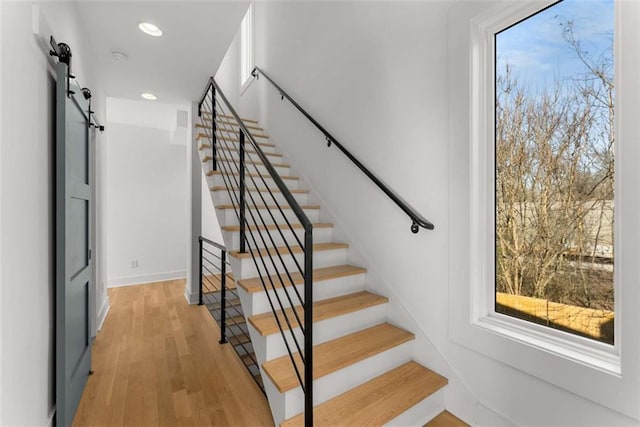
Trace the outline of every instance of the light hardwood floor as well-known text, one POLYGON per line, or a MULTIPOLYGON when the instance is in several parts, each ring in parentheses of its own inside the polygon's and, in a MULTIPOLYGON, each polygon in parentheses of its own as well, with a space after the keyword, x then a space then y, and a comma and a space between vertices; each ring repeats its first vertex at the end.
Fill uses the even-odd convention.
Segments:
POLYGON ((184 296, 184 279, 143 285, 109 289, 111 310, 93 346, 93 365, 94 375, 90 377, 79 406, 73 425, 98 427, 109 426, 274 426, 266 399, 229 345, 218 345, 219 330, 205 307, 187 305, 184 296))

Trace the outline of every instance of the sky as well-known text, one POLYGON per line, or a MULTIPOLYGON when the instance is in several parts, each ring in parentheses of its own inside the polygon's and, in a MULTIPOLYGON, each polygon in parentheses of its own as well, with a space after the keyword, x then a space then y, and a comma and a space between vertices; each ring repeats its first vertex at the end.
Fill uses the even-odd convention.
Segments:
POLYGON ((564 0, 496 35, 497 70, 499 74, 504 72, 506 62, 510 65, 515 76, 530 89, 537 90, 553 86, 554 79, 566 80, 577 74, 584 74, 586 69, 562 34, 562 24, 573 21, 575 38, 580 41, 583 48, 590 56, 599 57, 604 54, 612 56, 612 41, 614 29, 614 11, 613 0, 564 0))

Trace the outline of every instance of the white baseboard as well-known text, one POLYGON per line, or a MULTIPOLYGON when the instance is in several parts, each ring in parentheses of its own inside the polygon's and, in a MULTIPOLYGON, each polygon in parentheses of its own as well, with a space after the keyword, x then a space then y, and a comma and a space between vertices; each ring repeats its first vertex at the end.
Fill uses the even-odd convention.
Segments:
POLYGON ((107 295, 106 298, 105 298, 98 314, 97 329, 99 331, 101 330, 108 313, 110 309, 110 301, 107 295))
POLYGON ((192 293, 189 288, 188 282, 185 286, 184 296, 189 305, 199 304, 199 293, 192 293))
POLYGON ((186 270, 177 271, 158 273, 117 278, 109 279, 107 281, 107 287, 110 288, 124 286, 136 285, 171 280, 186 278, 186 270))

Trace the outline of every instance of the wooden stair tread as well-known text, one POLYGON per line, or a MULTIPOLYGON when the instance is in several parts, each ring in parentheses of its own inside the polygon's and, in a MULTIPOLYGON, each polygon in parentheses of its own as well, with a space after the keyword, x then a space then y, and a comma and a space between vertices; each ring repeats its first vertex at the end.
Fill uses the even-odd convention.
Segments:
MULTIPOLYGON (((203 276, 202 285, 203 283, 203 293, 208 293, 221 291, 222 286, 221 283, 222 274, 208 274, 203 276)), ((231 273, 226 273, 227 279, 225 284, 227 289, 236 289, 236 284, 231 273)))
MULTIPOLYGON (((199 151, 203 151, 205 149, 211 148, 211 143, 205 142, 202 143, 201 142, 198 148, 199 151)), ((258 145, 271 148, 275 148, 275 146, 276 145, 259 143, 258 145)))
MULTIPOLYGON (((271 162, 271 164, 274 168, 279 167, 285 168, 289 168, 290 166, 289 164, 279 163, 275 163, 271 162)), ((246 159, 245 162, 247 164, 252 164, 260 166, 264 165, 263 164, 262 162, 257 162, 252 160, 246 159)), ((212 160, 212 156, 207 155, 203 158, 202 159, 202 163, 205 163, 212 160)), ((238 162, 234 162, 234 164, 236 163, 238 162)))
MULTIPOLYGON (((229 119, 234 121, 235 123, 235 117, 228 115, 217 113, 216 115, 216 119, 221 118, 229 119)), ((244 118, 240 118, 240 120, 257 124, 259 122, 256 120, 244 118)), ((210 116, 213 114, 210 112, 205 111, 201 113, 203 115, 210 116)), ((217 105, 218 101, 216 101, 217 105)))
MULTIPOLYGON (((437 391, 448 383, 447 379, 415 362, 411 361, 381 375, 319 405, 314 408, 314 426, 320 427, 339 426, 359 426, 363 427, 384 425, 405 411, 437 391)), ((280 427, 287 427, 304 426, 304 413, 281 422, 280 427)))
MULTIPOLYGON (((414 334, 386 323, 385 323, 317 345, 313 346, 313 378, 316 379, 327 375, 365 359, 414 339, 414 334)), ((267 361, 263 365, 263 370, 269 377, 278 390, 282 393, 300 386, 289 355, 285 355, 279 358, 267 361)), ((293 357, 300 373, 305 371, 299 354, 295 353, 293 357)))
MULTIPOLYGON (((234 117, 230 119, 226 117, 228 116, 217 115, 216 120, 218 122, 229 124, 231 124, 235 126, 239 126, 234 117)), ((254 121, 252 120, 250 121, 242 119, 243 121, 247 121, 249 123, 244 123, 247 128, 252 127, 257 127, 261 128, 258 121, 254 121)), ((211 114, 209 113, 206 115, 208 116, 206 120, 211 120, 211 114)))
MULTIPOLYGON (((339 265, 315 269, 313 270, 312 283, 353 275, 362 274, 366 273, 366 269, 350 265, 339 265)), ((252 293, 264 291, 261 279, 259 277, 240 280, 236 283, 247 292, 252 293)), ((280 288, 282 282, 289 283, 288 277, 283 274, 282 276, 276 275, 269 276, 274 284, 276 288, 280 288)), ((299 285, 304 283, 304 278, 300 272, 292 272, 291 277, 294 281, 293 285, 299 285)))
MULTIPOLYGON (((256 124, 259 122, 256 120, 250 119, 241 117, 240 120, 244 122, 248 122, 256 124)), ((217 117, 221 117, 227 119, 235 120, 235 117, 223 114, 217 114, 217 117)))
MULTIPOLYGON (((378 305, 383 304, 388 302, 388 298, 365 291, 362 291, 354 293, 313 302, 313 321, 317 322, 378 305)), ((273 312, 268 312, 257 315, 251 316, 248 322, 263 336, 273 334, 279 331, 278 323, 273 312)), ((287 308, 285 311, 287 317, 294 328, 298 325, 292 308, 287 308)), ((284 330, 289 329, 282 311, 278 310, 277 315, 281 325, 284 330)), ((302 306, 296 306, 296 311, 300 320, 303 321, 304 311, 302 306)))
MULTIPOLYGON (((233 129, 239 129, 238 125, 235 121, 231 121, 222 119, 217 119, 216 122, 219 125, 223 125, 226 129, 227 127, 225 126, 233 126, 233 129)), ((264 131, 264 128, 257 124, 249 123, 245 123, 245 127, 250 130, 253 130, 264 131)), ((212 120, 209 118, 208 118, 204 120, 209 122, 212 120)))
MULTIPOLYGON (((198 133, 196 136, 196 140, 205 139, 211 139, 211 135, 210 135, 203 133, 198 133)), ((275 144, 265 142, 261 141, 257 141, 258 145, 266 147, 275 148, 275 144)), ((224 137, 220 137, 223 139, 229 142, 239 142, 239 138, 224 137)), ((247 144, 250 144, 250 141, 246 141, 247 144)))
POLYGON ((246 323, 244 316, 240 315, 235 315, 237 316, 231 316, 226 318, 225 320, 225 324, 227 327, 232 326, 241 325, 246 323))
MULTIPOLYGON (((222 132, 230 132, 222 130, 224 131, 220 131, 220 134, 216 134, 216 140, 223 140, 226 142, 239 143, 239 137, 230 135, 226 135, 222 132)), ((263 141, 256 141, 257 145, 268 147, 275 148, 274 144, 263 141)), ((211 139, 211 134, 204 133, 200 132, 196 137, 197 140, 204 138, 211 139)), ((245 144, 251 147, 252 142, 247 138, 245 138, 245 144)))
POLYGON ((252 353, 242 355, 240 357, 242 361, 245 366, 255 365, 257 361, 257 359, 254 352, 250 352, 252 353))
MULTIPOLYGON (((348 245, 343 243, 318 243, 313 245, 313 251, 315 252, 338 249, 343 249, 348 248, 348 245)), ((259 255, 263 256, 276 255, 276 252, 282 255, 289 255, 289 250, 285 245, 280 247, 262 248, 258 251, 259 255)), ((250 251, 248 250, 244 254, 237 251, 230 251, 229 255, 235 258, 242 259, 249 258, 252 256, 250 251)), ((294 254, 299 253, 303 253, 303 249, 298 245, 289 247, 294 254)))
POLYGON ((239 334, 241 335, 228 336, 227 339, 228 343, 229 343, 234 346, 250 343, 250 338, 245 334, 239 334))
MULTIPOLYGON (((277 205, 258 205, 254 206, 248 206, 255 209, 278 209, 277 205)), ((217 205, 215 209, 235 209, 236 207, 230 204, 217 205)), ((312 210, 316 209, 320 209, 320 205, 301 205, 300 207, 303 209, 312 210)), ((279 207, 284 210, 285 209, 292 209, 287 205, 279 207)))
MULTIPOLYGON (((217 146, 217 150, 228 152, 236 152, 240 151, 237 148, 233 147, 217 146)), ((271 152, 264 152, 265 156, 278 157, 282 158, 283 154, 271 152)), ((207 143, 203 143, 198 147, 199 151, 203 151, 204 149, 211 148, 211 144, 207 143)), ((246 150, 245 153, 249 155, 258 155, 257 151, 251 150, 246 150)))
POLYGON ((449 412, 445 410, 426 424, 424 427, 469 427, 471 426, 454 415, 449 412))
MULTIPOLYGON (((280 229, 285 230, 289 229, 289 226, 286 224, 268 224, 266 227, 267 230, 271 231, 280 229)), ((221 227, 222 231, 239 232, 240 230, 240 225, 231 225, 233 226, 227 226, 221 227)), ((334 225, 330 223, 314 223, 312 228, 330 228, 334 225)), ((302 224, 296 223, 291 224, 291 228, 296 229, 301 229, 303 228, 302 224)), ((252 225, 246 227, 247 231, 256 229, 256 226, 252 225)), ((260 224, 257 228, 257 230, 264 230, 265 226, 260 224)))
MULTIPOLYGON (((217 126, 216 129, 217 132, 236 132, 239 128, 236 124, 235 128, 229 128, 222 126, 217 126)), ((269 136, 263 133, 257 133, 251 132, 251 130, 259 130, 253 127, 251 128, 247 127, 247 129, 251 129, 249 133, 255 138, 269 138, 269 136)), ((213 130, 213 126, 200 123, 196 123, 196 128, 208 130, 213 130)), ((226 122, 221 122, 224 123, 226 122)))
MULTIPOLYGON (((255 191, 264 192, 268 192, 270 191, 274 193, 280 193, 280 189, 258 188, 248 188, 247 186, 246 191, 255 192, 255 191)), ((305 194, 310 191, 307 189, 290 189, 289 191, 292 193, 305 194)), ((218 191, 227 190, 227 186, 214 186, 209 190, 214 191, 218 191)), ((238 191, 238 187, 232 187, 231 190, 234 191, 238 191)))
MULTIPOLYGON (((241 303, 239 298, 234 298, 232 299, 227 299, 225 305, 227 307, 241 306, 241 303)), ((214 310, 220 310, 221 308, 221 302, 215 302, 212 306, 214 310)))
MULTIPOLYGON (((237 130, 239 127, 235 119, 230 120, 226 119, 216 118, 216 123, 219 125, 227 125, 234 126, 237 130)), ((243 123, 247 129, 251 130, 255 130, 264 131, 264 128, 259 125, 260 124, 250 122, 243 123)), ((203 122, 211 122, 211 113, 203 113, 206 117, 200 120, 203 122)))
MULTIPOLYGON (((271 179, 273 178, 269 175, 253 173, 245 173, 245 176, 250 176, 256 178, 260 178, 271 179)), ((299 180, 299 178, 294 176, 285 176, 279 175, 280 178, 284 180, 299 180)), ((217 170, 215 171, 211 171, 207 173, 207 176, 220 175, 222 175, 223 173, 222 171, 217 170)), ((239 176, 239 172, 232 172, 230 175, 239 176)), ((225 171, 223 175, 228 175, 230 174, 226 172, 225 171)))
MULTIPOLYGON (((230 147, 220 146, 219 145, 218 150, 229 152, 239 152, 238 148, 234 147, 230 147)), ((264 153, 266 156, 277 157, 283 158, 283 154, 271 152, 265 152, 264 153)), ((251 154, 255 155, 259 154, 256 151, 247 149, 245 152, 247 154, 251 154)))

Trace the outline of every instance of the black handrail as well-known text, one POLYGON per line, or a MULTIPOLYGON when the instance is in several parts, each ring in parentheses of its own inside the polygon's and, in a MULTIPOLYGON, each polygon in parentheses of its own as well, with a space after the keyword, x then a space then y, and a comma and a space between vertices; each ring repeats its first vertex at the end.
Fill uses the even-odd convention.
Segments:
POLYGON ((254 147, 256 153, 262 161, 264 166, 275 183, 303 226, 305 231, 312 230, 312 223, 302 209, 267 157, 251 133, 250 133, 241 119, 213 78, 212 76, 210 80, 213 86, 229 109, 229 111, 237 122, 239 127, 254 147))
POLYGON ((199 236, 199 240, 201 240, 213 246, 214 246, 222 251, 226 251, 226 247, 223 245, 210 240, 202 236, 199 236))
POLYGON ((411 231, 416 234, 420 227, 431 230, 434 230, 434 225, 419 213, 403 199, 398 195, 375 175, 354 156, 334 137, 305 110, 262 70, 257 66, 252 70, 252 75, 257 78, 259 73, 263 75, 278 91, 283 99, 284 97, 319 130, 324 134, 329 146, 333 144, 367 176, 412 219, 411 231))

